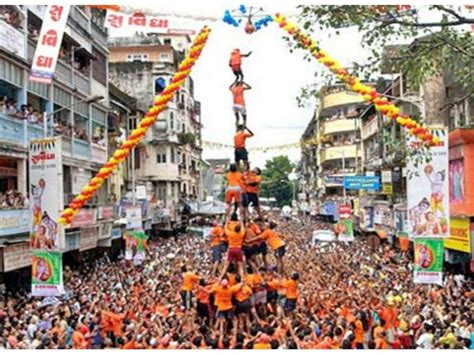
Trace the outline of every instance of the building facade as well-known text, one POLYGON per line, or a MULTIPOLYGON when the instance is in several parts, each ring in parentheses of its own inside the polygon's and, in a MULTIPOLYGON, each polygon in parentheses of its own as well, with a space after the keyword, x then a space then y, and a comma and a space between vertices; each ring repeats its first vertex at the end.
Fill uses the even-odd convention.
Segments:
POLYGON ((343 196, 343 176, 355 175, 361 171, 363 163, 363 154, 360 137, 361 124, 360 113, 364 107, 362 98, 348 91, 344 85, 324 86, 319 93, 319 105, 314 116, 307 127, 302 137, 302 141, 311 141, 312 145, 305 145, 303 149, 301 165, 299 169, 302 179, 301 191, 306 197, 306 202, 313 203, 320 203, 322 199, 337 199, 343 196))
MULTIPOLYGON (((29 222, 28 179, 28 144, 31 139, 60 135, 62 143, 63 177, 63 198, 62 205, 66 206, 107 159, 109 151, 107 137, 108 124, 107 117, 109 102, 107 73, 108 65, 107 32, 103 26, 104 12, 82 6, 72 6, 69 14, 52 85, 30 82, 28 78, 46 6, 20 6, 6 5, 0 7, 0 11, 10 14, 0 21, 2 31, 9 34, 0 40, 0 124, 0 191, 2 203, 0 210, 0 245, 2 258, 1 271, 9 272, 31 265, 31 259, 28 249, 29 222)), ((84 251, 81 247, 81 237, 92 234, 97 236, 94 245, 98 246, 100 241, 109 238, 113 217, 113 207, 108 197, 106 183, 78 215, 76 221, 66 232, 65 253, 84 251)))
MULTIPOLYGON (((180 198, 184 201, 202 196, 201 177, 201 128, 200 103, 194 99, 194 86, 192 78, 188 77, 183 86, 168 105, 168 109, 159 115, 157 122, 149 131, 145 139, 135 150, 135 172, 137 181, 145 184, 147 197, 151 201, 156 201, 151 209, 157 209, 157 214, 179 222, 180 214, 180 198)), ((161 93, 170 81, 191 43, 189 36, 168 35, 150 35, 140 37, 114 38, 109 40, 110 60, 110 79, 116 86, 128 94, 137 98, 137 107, 146 112, 155 96, 161 93)))

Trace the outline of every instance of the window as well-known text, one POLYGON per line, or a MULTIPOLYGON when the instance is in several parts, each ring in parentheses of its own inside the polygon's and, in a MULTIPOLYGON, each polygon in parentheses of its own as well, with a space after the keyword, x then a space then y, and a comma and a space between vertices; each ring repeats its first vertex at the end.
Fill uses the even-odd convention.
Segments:
POLYGON ((166 163, 166 151, 159 151, 157 155, 157 163, 162 164, 166 163))
POLYGON ((164 39, 164 45, 171 45, 171 39, 167 38, 168 39, 164 39))
POLYGON ((97 81, 105 86, 107 82, 107 58, 100 52, 94 48, 93 47, 92 53, 95 58, 96 59, 92 61, 92 64, 93 78, 97 81))
POLYGON ((170 150, 170 163, 175 164, 176 162, 176 152, 175 147, 171 147, 170 150))
POLYGON ((158 196, 159 200, 164 200, 166 199, 167 191, 166 187, 166 183, 158 183, 158 196))
POLYGON ((174 131, 175 127, 174 126, 174 112, 170 112, 169 119, 169 129, 172 131, 174 131))
POLYGON ((169 58, 169 54, 167 53, 161 53, 160 55, 160 59, 164 60, 168 60, 169 58))
POLYGON ((186 128, 185 123, 182 123, 182 133, 185 134, 186 132, 186 128))
POLYGON ((162 77, 160 77, 155 80, 155 93, 158 94, 159 94, 165 89, 166 85, 166 80, 162 77))
POLYGON ((127 55, 127 61, 130 62, 147 62, 148 60, 148 54, 138 53, 140 54, 131 54, 127 55))

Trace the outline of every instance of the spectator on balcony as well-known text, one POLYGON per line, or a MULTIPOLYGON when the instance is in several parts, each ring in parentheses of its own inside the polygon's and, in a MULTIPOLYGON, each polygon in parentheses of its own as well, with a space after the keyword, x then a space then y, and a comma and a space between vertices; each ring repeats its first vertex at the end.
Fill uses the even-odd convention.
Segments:
POLYGON ((13 116, 17 113, 17 104, 16 100, 9 100, 7 104, 7 114, 13 116))

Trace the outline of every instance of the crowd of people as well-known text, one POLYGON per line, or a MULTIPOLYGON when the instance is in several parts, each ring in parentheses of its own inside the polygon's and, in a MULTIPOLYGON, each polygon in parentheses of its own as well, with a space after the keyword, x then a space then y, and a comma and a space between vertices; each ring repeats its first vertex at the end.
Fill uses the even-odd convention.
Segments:
POLYGON ((23 29, 22 28, 22 19, 19 11, 16 9, 11 5, 0 5, 0 19, 15 28, 19 30, 23 29))
POLYGON ((84 263, 78 270, 65 270, 66 298, 45 300, 28 297, 26 289, 14 294, 7 294, 0 304, 0 348, 47 349, 57 348, 188 349, 282 349, 422 348, 426 349, 441 348, 459 349, 472 347, 471 339, 474 331, 472 281, 446 273, 444 286, 413 285, 411 274, 411 257, 399 253, 388 243, 372 254, 365 240, 343 243, 310 245, 311 230, 330 228, 321 222, 282 221, 270 216, 277 224, 274 229, 285 243, 283 271, 277 268, 277 255, 268 252, 265 269, 261 255, 249 263, 244 260, 243 277, 234 266, 218 261, 218 268, 214 271, 215 250, 212 246, 215 234, 208 237, 183 235, 176 238, 155 240, 149 244, 148 257, 143 265, 136 266, 121 258, 112 262, 106 256, 93 262, 84 263))
POLYGON ((29 207, 29 203, 28 198, 21 193, 13 190, 9 190, 11 191, 4 192, 0 192, 0 209, 22 209, 27 208, 29 207))
POLYGON ((19 107, 17 101, 4 96, 0 101, 0 112, 5 113, 13 117, 26 120, 31 123, 43 123, 43 114, 36 109, 30 104, 24 104, 19 107))

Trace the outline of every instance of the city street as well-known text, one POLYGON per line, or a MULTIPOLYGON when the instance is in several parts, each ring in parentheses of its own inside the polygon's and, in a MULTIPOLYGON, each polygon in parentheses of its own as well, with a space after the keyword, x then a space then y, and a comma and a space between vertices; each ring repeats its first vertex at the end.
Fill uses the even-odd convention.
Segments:
POLYGON ((213 350, 262 349, 383 350, 387 349, 474 350, 474 5, 330 5, 269 2, 263 5, 192 2, 185 4, 146 1, 142 4, 102 5, 0 5, 0 351, 19 349, 200 349, 213 350))

